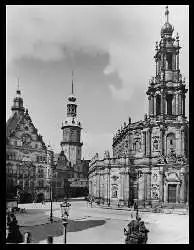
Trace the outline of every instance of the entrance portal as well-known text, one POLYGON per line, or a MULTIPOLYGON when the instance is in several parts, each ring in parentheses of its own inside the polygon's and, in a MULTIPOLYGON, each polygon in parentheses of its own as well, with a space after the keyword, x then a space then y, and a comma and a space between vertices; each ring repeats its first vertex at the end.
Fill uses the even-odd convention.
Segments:
POLYGON ((176 186, 178 185, 174 184, 169 184, 168 187, 168 202, 171 203, 176 203, 176 186))

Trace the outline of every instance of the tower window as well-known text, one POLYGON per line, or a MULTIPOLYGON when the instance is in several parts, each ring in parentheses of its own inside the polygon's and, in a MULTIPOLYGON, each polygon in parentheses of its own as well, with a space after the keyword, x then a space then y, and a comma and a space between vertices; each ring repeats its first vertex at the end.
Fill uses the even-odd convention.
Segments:
POLYGON ((156 115, 159 115, 161 111, 161 97, 162 96, 158 95, 156 97, 156 115))
POLYGON ((172 54, 171 53, 167 53, 166 57, 167 67, 168 70, 172 70, 172 54))
POLYGON ((173 140, 171 138, 170 143, 170 145, 173 145, 173 140))
POLYGON ((172 105, 173 95, 172 94, 168 94, 166 98, 167 104, 167 113, 168 115, 172 115, 172 105))

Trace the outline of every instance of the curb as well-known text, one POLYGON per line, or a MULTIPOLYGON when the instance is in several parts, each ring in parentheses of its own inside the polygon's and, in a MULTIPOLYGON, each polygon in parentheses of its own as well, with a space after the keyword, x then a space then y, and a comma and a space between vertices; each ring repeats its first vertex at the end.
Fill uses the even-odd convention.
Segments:
MULTIPOLYGON (((139 211, 142 212, 158 213, 171 214, 186 215, 190 214, 187 212, 189 211, 181 211, 171 210, 170 209, 168 210, 157 211, 159 212, 154 211, 154 209, 141 209, 140 207, 139 211)), ((126 208, 108 207, 100 205, 97 207, 96 205, 95 208, 98 208, 108 209, 117 210, 131 211, 135 211, 129 208, 126 208)))

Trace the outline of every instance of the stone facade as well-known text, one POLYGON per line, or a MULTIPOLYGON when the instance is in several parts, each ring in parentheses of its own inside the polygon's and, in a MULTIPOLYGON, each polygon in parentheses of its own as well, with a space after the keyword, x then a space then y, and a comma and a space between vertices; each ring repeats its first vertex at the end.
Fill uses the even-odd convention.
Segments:
POLYGON ((49 162, 50 156, 50 152, 43 141, 42 136, 38 132, 33 123, 27 109, 23 108, 23 101, 20 90, 17 90, 16 95, 12 108, 12 116, 8 120, 6 124, 6 189, 8 197, 10 193, 16 194, 16 187, 24 191, 30 195, 32 200, 37 199, 39 195, 43 198, 40 199, 49 199, 49 185, 47 179, 51 166, 49 162))
POLYGON ((179 38, 177 33, 176 39, 172 37, 174 27, 168 22, 168 16, 169 12, 167 7, 165 14, 167 19, 161 30, 161 39, 159 45, 156 43, 156 53, 154 57, 156 64, 156 70, 155 75, 149 83, 148 89, 146 93, 148 97, 149 109, 143 120, 132 123, 130 117, 127 125, 126 122, 116 134, 113 139, 113 158, 110 158, 109 153, 105 153, 104 159, 100 160, 97 155, 91 160, 89 170, 89 192, 102 202, 111 203, 118 203, 129 206, 134 203, 134 200, 138 199, 139 205, 164 204, 179 204, 188 202, 189 168, 188 162, 189 156, 189 123, 185 115, 185 101, 187 89, 186 90, 185 80, 180 73, 179 64, 179 52, 181 47, 179 45, 179 38))

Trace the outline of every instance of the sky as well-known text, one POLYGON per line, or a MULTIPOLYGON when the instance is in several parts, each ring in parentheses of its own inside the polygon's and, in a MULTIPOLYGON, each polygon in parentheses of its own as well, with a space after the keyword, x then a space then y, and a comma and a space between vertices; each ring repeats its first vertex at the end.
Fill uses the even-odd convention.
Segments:
MULTIPOLYGON (((154 60, 155 42, 160 40, 160 31, 165 21, 165 5, 159 5, 67 5, 52 5, 48 6, 34 5, 22 5, 16 6, 7 4, 6 9, 6 120, 11 116, 11 108, 16 91, 19 77, 20 88, 24 102, 24 107, 27 108, 34 124, 47 146, 49 142, 56 153, 61 151, 60 143, 62 136, 61 123, 66 119, 66 110, 67 98, 71 93, 72 69, 74 73, 74 92, 77 98, 77 110, 79 119, 82 125, 82 157, 89 160, 98 152, 101 158, 107 149, 112 153, 112 138, 130 116, 133 122, 143 119, 148 110, 146 91, 151 77, 155 75, 155 64, 154 60)), ((179 32, 181 49, 180 56, 180 68, 182 75, 186 77, 186 84, 189 88, 189 5, 169 5, 169 21, 174 27, 174 36, 179 32)), ((189 94, 187 94, 186 103, 186 115, 189 116, 189 94)))

